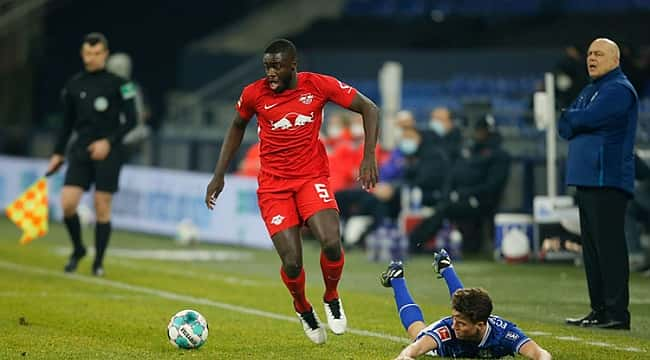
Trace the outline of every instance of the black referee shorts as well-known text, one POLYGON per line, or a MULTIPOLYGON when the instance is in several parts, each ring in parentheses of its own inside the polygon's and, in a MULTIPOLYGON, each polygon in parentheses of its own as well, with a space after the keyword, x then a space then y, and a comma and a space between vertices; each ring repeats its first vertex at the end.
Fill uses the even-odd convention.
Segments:
POLYGON ((112 147, 106 159, 99 161, 92 160, 88 151, 84 148, 71 149, 68 158, 68 166, 65 178, 64 185, 77 186, 82 187, 85 191, 89 190, 90 185, 94 183, 96 191, 114 193, 118 190, 119 176, 123 160, 123 152, 121 148, 117 147, 112 147))

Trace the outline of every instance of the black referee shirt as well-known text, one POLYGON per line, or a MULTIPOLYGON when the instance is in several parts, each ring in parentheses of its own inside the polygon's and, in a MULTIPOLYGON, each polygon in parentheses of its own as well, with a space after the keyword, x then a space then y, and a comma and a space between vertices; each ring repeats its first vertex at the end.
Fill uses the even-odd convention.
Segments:
POLYGON ((67 82, 62 91, 62 100, 64 108, 64 123, 59 135, 55 146, 54 153, 63 155, 68 141, 73 131, 77 132, 77 138, 72 148, 85 148, 93 141, 104 138, 108 139, 112 146, 120 146, 122 139, 136 124, 135 101, 136 91, 133 83, 125 79, 104 70, 89 72, 84 71, 74 76, 67 82), (124 114, 123 118, 119 114, 124 114))

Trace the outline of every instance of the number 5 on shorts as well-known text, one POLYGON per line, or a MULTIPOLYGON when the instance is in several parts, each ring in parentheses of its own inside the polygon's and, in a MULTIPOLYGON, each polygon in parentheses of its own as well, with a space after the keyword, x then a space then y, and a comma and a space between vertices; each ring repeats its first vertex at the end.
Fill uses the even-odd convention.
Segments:
POLYGON ((331 197, 325 184, 317 183, 318 184, 314 184, 315 189, 321 199, 323 199, 323 202, 327 203, 333 200, 331 197))

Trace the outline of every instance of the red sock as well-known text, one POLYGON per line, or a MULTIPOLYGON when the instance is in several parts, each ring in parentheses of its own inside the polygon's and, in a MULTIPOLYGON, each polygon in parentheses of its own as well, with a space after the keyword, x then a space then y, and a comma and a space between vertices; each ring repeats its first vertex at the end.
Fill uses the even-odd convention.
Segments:
POLYGON ((293 304, 295 309, 299 313, 303 313, 311 310, 312 306, 307 299, 305 293, 305 273, 303 268, 297 278, 289 278, 281 266, 281 277, 284 283, 288 289, 294 300, 293 304))
POLYGON ((337 291, 337 286, 340 280, 344 264, 344 254, 341 248, 341 256, 339 260, 333 261, 328 259, 323 252, 321 252, 320 261, 323 277, 325 285, 325 289, 324 300, 327 302, 340 298, 337 291))

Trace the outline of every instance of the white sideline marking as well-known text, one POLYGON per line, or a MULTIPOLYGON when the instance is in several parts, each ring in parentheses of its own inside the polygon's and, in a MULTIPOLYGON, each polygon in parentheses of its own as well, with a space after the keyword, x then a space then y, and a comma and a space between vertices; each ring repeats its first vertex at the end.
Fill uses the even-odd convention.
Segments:
MULTIPOLYGON (((76 274, 67 274, 50 270, 13 263, 0 260, 0 267, 11 270, 66 279, 70 279, 92 284, 108 286, 119 289, 151 295, 170 300, 195 303, 219 308, 235 312, 297 323, 297 318, 241 306, 224 303, 207 299, 173 293, 167 291, 149 288, 120 282, 116 281, 76 274)), ((347 332, 357 335, 378 338, 400 343, 409 344, 411 341, 405 338, 386 334, 369 331, 360 329, 348 328, 347 332)), ((620 347, 601 342, 582 341, 582 339, 575 337, 554 336, 554 338, 563 341, 581 342, 593 346, 605 346, 611 349, 630 352, 646 352, 646 350, 633 347, 620 347)), ((528 334, 538 336, 553 336, 551 333, 538 331, 530 331, 528 334)), ((327 323, 322 325, 327 327, 327 323)))
MULTIPOLYGON (((132 259, 139 259, 181 261, 232 261, 249 260, 253 258, 253 254, 249 252, 230 250, 190 250, 168 249, 161 249, 157 250, 145 249, 116 248, 111 250, 111 256, 132 259)), ((55 254, 68 256, 70 252, 69 248, 63 247, 59 247, 55 249, 55 254)), ((94 255, 94 249, 90 248, 87 255, 94 255)))
MULTIPOLYGON (((120 282, 116 281, 76 274, 67 274, 39 268, 17 264, 0 260, 0 267, 11 270, 41 275, 51 276, 59 278, 70 279, 92 284, 108 286, 115 288, 151 295, 170 300, 195 303, 219 308, 235 312, 297 323, 298 321, 297 317, 292 317, 246 307, 229 304, 202 298, 178 294, 166 291, 149 288, 120 282)), ((348 328, 346 332, 362 336, 379 338, 405 344, 411 343, 408 339, 401 337, 358 329, 348 328)), ((327 327, 327 323, 322 325, 327 327)))
POLYGON ((36 297, 51 298, 57 297, 62 298, 91 298, 123 300, 127 299, 131 299, 142 296, 140 295, 130 295, 106 293, 98 294, 85 292, 65 293, 52 293, 44 291, 40 292, 25 292, 5 291, 0 293, 0 298, 22 298, 27 297, 32 298, 36 297))
POLYGON ((555 336, 554 338, 559 340, 577 342, 582 341, 583 339, 578 337, 570 336, 555 336))
POLYGON ((552 335, 551 333, 540 331, 531 331, 526 333, 529 335, 534 336, 547 336, 552 335))
POLYGON ((181 272, 174 270, 163 268, 149 266, 145 266, 131 262, 131 261, 120 259, 114 259, 113 262, 118 264, 123 267, 131 269, 142 270, 164 274, 200 279, 205 279, 217 281, 222 281, 231 284, 235 284, 240 286, 257 287, 270 286, 270 285, 256 281, 232 276, 223 277, 210 273, 203 273, 192 271, 184 270, 181 272))

